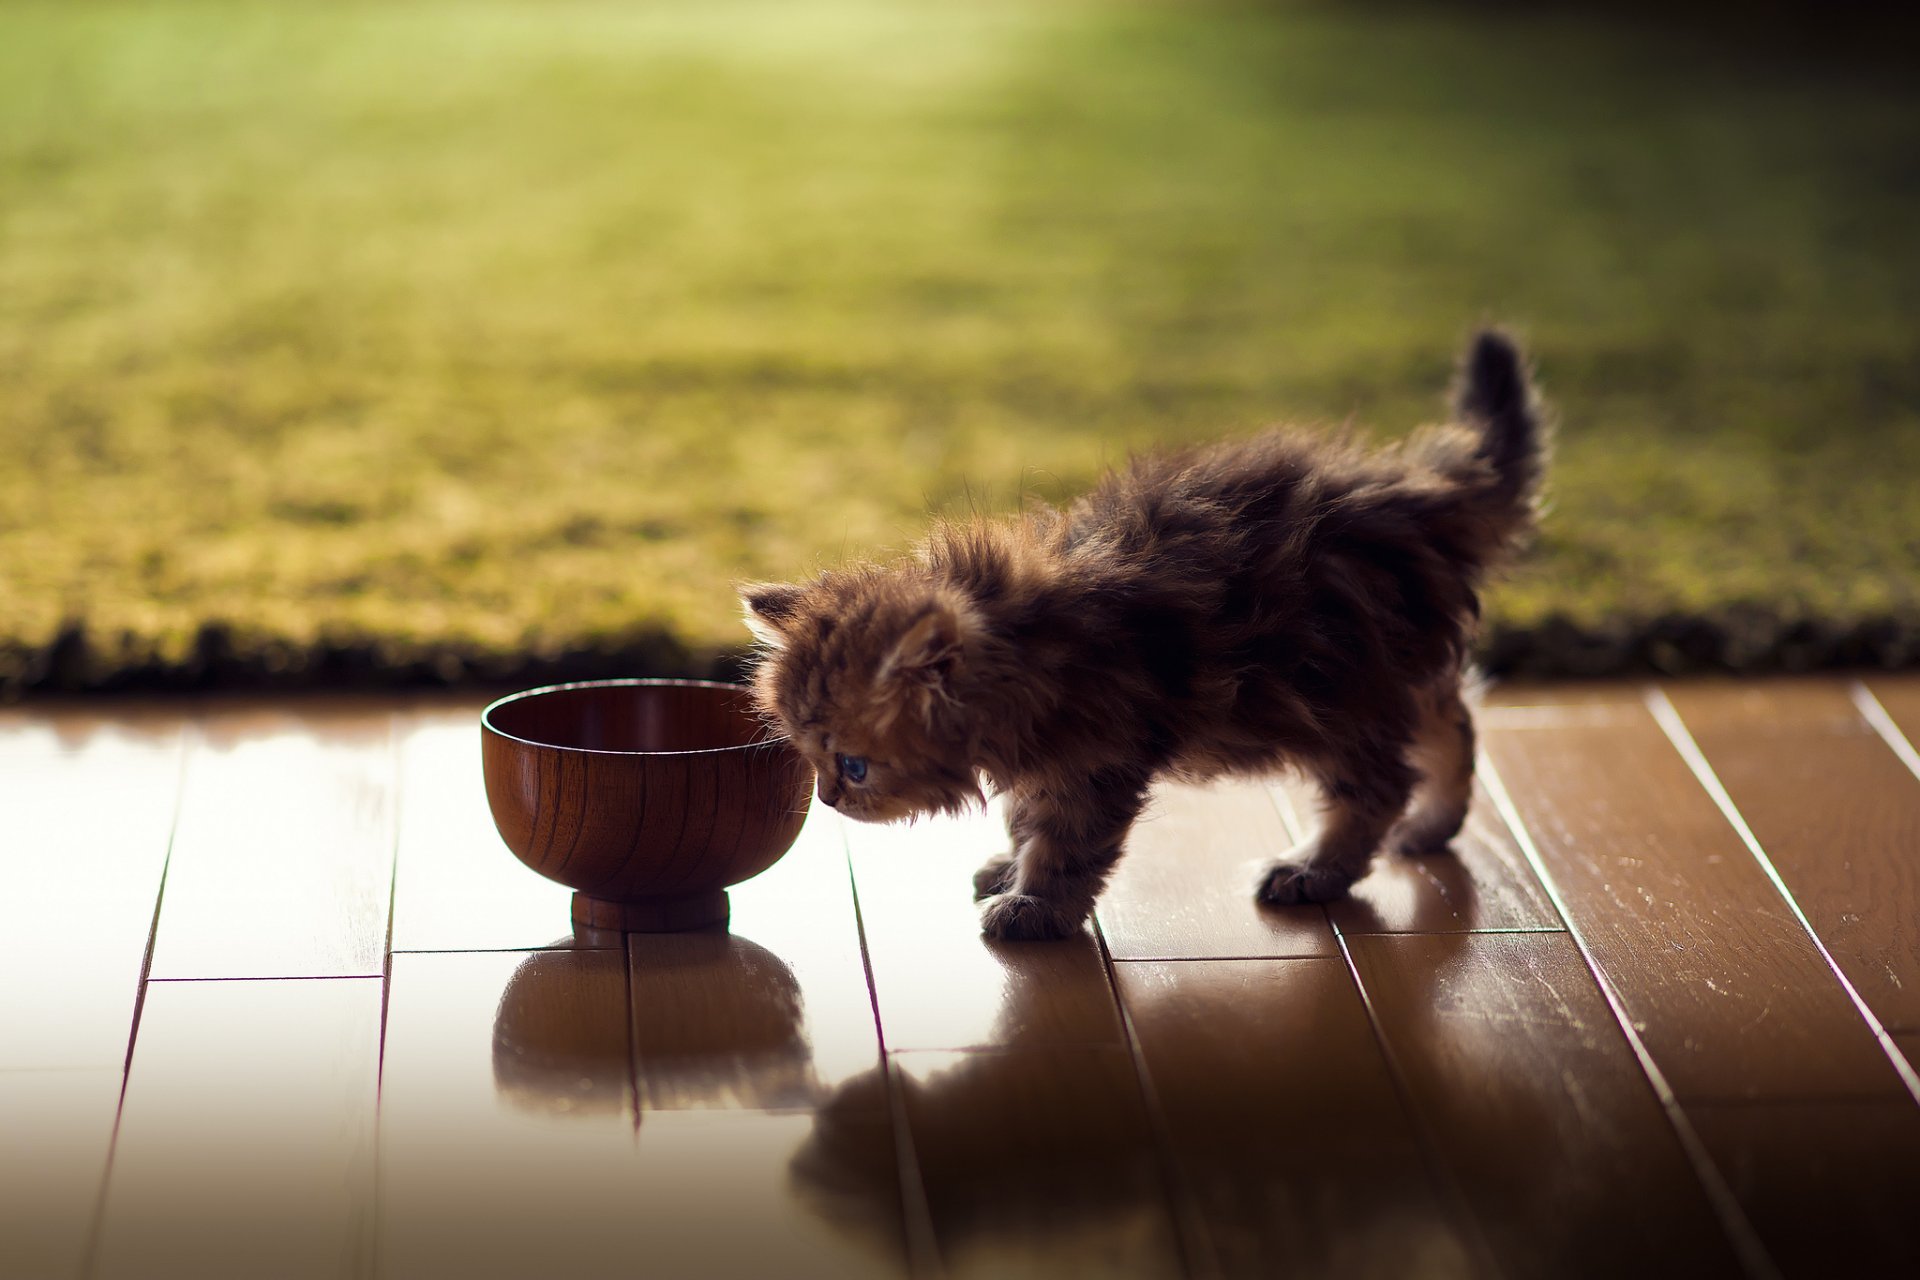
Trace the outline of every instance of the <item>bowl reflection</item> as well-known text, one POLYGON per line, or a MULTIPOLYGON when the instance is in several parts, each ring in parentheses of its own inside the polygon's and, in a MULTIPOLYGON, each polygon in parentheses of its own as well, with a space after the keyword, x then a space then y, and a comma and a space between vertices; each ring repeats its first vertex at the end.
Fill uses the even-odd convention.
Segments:
POLYGON ((500 998, 493 1026, 492 1061, 495 1086, 514 1106, 547 1114, 608 1114, 631 1108, 682 1109, 709 1107, 779 1108, 810 1105, 822 1095, 805 1032, 799 986, 781 958, 746 939, 722 931, 678 934, 631 935, 626 949, 534 952, 517 968, 500 998))
POLYGON ((493 1075, 499 1093, 521 1109, 550 1114, 605 1114, 622 1112, 631 1102, 630 1042, 625 957, 621 950, 557 950, 534 953, 516 969, 502 994, 495 1015, 492 1043, 493 1075))

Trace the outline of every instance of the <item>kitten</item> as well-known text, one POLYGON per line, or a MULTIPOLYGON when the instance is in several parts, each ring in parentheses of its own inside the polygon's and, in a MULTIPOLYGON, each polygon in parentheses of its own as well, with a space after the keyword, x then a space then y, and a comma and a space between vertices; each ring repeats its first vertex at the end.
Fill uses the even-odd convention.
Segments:
POLYGON ((1328 812, 1319 836, 1266 869, 1255 892, 1267 904, 1322 902, 1343 896, 1383 843, 1404 854, 1442 850, 1463 824, 1471 795, 1474 729, 1461 689, 1484 577, 1531 533, 1545 460, 1545 425, 1518 351, 1506 336, 1488 331, 1472 343, 1456 392, 1456 425, 1427 429, 1380 451, 1282 431, 1193 452, 1138 459, 1062 512, 1043 507, 1008 520, 939 523, 907 563, 830 571, 806 583, 743 587, 748 624, 763 645, 753 680, 758 703, 817 768, 819 798, 854 819, 883 822, 980 803, 983 784, 1008 795, 1013 854, 988 862, 974 879, 989 937, 1060 938, 1081 930, 1156 777, 1196 779, 1298 766, 1319 782, 1328 812))

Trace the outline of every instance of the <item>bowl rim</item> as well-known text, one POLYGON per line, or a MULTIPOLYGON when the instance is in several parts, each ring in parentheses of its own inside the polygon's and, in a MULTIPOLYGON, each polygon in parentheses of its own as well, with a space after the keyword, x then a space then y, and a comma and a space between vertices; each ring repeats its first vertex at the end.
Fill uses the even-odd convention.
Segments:
POLYGON ((774 734, 753 742, 720 747, 698 748, 676 751, 625 751, 542 742, 506 732, 493 722, 493 716, 496 710, 510 703, 537 696, 579 689, 626 687, 683 687, 720 689, 735 692, 748 692, 748 685, 721 681, 669 678, 616 678, 610 679, 568 682, 527 689, 497 698, 480 711, 482 732, 508 741, 539 749, 574 753, 590 756, 652 758, 659 757, 715 756, 758 749, 790 741, 788 735, 774 734))

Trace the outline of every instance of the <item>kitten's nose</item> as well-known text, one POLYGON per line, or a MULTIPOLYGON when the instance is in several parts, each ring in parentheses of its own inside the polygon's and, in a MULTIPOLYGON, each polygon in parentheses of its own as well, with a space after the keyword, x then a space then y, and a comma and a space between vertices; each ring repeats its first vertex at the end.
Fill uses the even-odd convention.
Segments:
POLYGON ((836 807, 841 794, 836 782, 821 774, 818 779, 818 795, 820 800, 830 807, 836 807))

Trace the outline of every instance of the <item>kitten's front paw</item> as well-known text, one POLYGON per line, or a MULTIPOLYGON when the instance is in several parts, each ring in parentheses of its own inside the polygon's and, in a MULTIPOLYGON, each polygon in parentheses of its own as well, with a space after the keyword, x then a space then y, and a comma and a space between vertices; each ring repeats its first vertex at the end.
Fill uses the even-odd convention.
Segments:
POLYGON ((1011 854, 1000 854, 993 857, 977 870, 973 877, 974 897, 977 901, 1007 892, 1013 885, 1015 877, 1015 860, 1011 854))
POLYGON ((1348 875, 1326 868, 1317 868, 1297 861, 1277 861, 1268 867, 1256 888, 1256 898, 1267 905, 1284 906, 1330 902, 1346 896, 1353 881, 1348 875))
POLYGON ((1075 915, 1044 899, 1030 895, 1002 894, 988 900, 982 916, 982 932, 987 937, 998 940, 1047 940, 1067 938, 1080 931, 1085 916, 1075 915))

